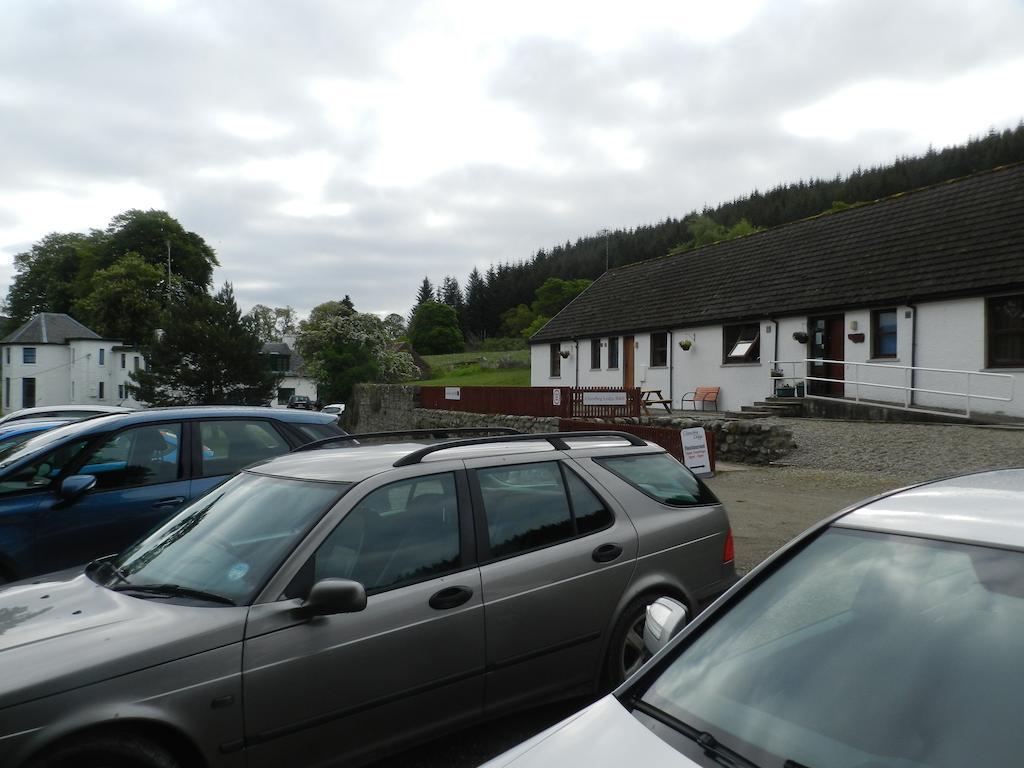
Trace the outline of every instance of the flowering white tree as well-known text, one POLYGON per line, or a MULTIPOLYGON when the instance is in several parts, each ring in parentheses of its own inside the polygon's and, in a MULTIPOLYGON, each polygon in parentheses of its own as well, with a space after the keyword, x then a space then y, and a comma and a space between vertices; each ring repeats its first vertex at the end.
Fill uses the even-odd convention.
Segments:
POLYGON ((384 321, 372 314, 352 312, 348 314, 321 315, 302 324, 297 340, 298 349, 305 359, 307 369, 318 384, 321 399, 345 403, 354 384, 363 382, 392 383, 416 378, 419 372, 408 352, 394 349, 394 342, 384 321))

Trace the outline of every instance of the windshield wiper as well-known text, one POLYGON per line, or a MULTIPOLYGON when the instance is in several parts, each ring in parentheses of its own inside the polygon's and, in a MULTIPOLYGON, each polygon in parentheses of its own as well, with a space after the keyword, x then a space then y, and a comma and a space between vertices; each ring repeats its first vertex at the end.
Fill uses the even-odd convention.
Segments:
POLYGON ((111 559, 112 555, 104 558, 99 558, 91 561, 86 565, 84 571, 88 574, 90 570, 94 569, 99 570, 101 569, 117 578, 122 583, 127 584, 131 583, 124 572, 118 567, 114 565, 111 559))
POLYGON ((740 754, 720 743, 711 733, 701 730, 682 721, 670 714, 642 700, 637 699, 631 702, 633 708, 689 738, 698 744, 707 755, 721 764, 729 766, 742 766, 746 768, 760 768, 757 764, 740 754))
POLYGON ((174 584, 134 584, 128 582, 111 588, 116 592, 135 592, 160 597, 190 597, 233 606, 237 605, 236 602, 225 596, 199 589, 192 588, 174 584))

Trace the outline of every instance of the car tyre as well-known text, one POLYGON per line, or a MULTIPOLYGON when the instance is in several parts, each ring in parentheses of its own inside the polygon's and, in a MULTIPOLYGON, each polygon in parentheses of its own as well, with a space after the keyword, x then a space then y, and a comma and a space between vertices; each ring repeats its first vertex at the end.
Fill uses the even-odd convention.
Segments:
POLYGON ((634 598, 621 613, 613 628, 611 633, 604 666, 602 683, 605 690, 610 690, 616 687, 640 667, 649 657, 643 638, 644 623, 646 619, 646 609, 659 595, 649 594, 634 598))
POLYGON ((78 738, 54 749, 31 764, 31 768, 182 768, 181 764, 165 749, 153 741, 130 734, 106 733, 78 738))

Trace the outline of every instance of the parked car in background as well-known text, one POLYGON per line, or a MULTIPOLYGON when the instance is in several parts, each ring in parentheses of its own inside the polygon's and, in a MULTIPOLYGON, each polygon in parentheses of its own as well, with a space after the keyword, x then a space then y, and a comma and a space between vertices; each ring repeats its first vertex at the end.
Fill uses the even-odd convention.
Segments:
POLYGON ((371 437, 336 442, 344 448, 301 450, 250 467, 194 503, 125 553, 42 581, 11 585, 0 591, 0 616, 7 616, 0 639, 0 765, 18 766, 38 760, 48 768, 116 764, 114 756, 131 755, 133 767, 168 768, 203 765, 266 768, 295 764, 353 766, 474 719, 616 684, 639 663, 638 628, 642 629, 645 606, 660 595, 672 595, 696 611, 733 583, 732 539, 725 511, 704 485, 661 448, 621 433, 575 433, 374 444, 371 437))
POLYGON ((131 412, 135 409, 118 406, 86 405, 63 405, 41 406, 21 409, 6 415, 0 418, 0 426, 13 421, 28 419, 57 419, 74 420, 93 417, 99 415, 131 412))
POLYGON ((52 571, 120 551, 179 510, 188 500, 197 497, 248 464, 289 451, 313 440, 344 434, 330 415, 261 408, 196 407, 192 408, 159 408, 95 417, 40 433, 0 458, 0 583, 52 571))
MULTIPOLYGON (((535 768, 562 765, 619 768, 624 765, 773 767, 872 766, 951 768, 1018 765, 1024 748, 1020 714, 1024 701, 1024 662, 1019 649, 1024 630, 1024 543, 1024 469, 967 475, 894 492, 842 513, 807 532, 753 571, 714 607, 686 627, 646 668, 611 695, 487 764, 488 768, 535 768)), ((679 608, 652 608, 647 629, 652 648, 668 640, 664 624, 679 608)))
POLYGON ((33 437, 41 433, 69 423, 69 419, 31 419, 27 418, 13 421, 0 425, 0 462, 6 456, 12 453, 19 446, 33 437))
POLYGON ((292 409, 298 409, 313 410, 314 406, 313 402, 308 396, 302 395, 290 395, 287 405, 287 408, 292 409))
POLYGON ((339 403, 337 404, 331 404, 324 406, 321 410, 322 413, 334 414, 339 417, 345 412, 345 403, 339 403))

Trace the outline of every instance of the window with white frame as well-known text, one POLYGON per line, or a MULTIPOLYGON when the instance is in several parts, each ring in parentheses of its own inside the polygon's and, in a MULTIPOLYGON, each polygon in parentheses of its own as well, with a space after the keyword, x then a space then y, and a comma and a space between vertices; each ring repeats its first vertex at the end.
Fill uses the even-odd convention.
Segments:
POLYGON ((23 347, 23 364, 35 364, 37 360, 36 349, 35 347, 23 347))
POLYGON ((619 365, 619 355, 620 337, 608 337, 608 369, 618 369, 619 365))
POLYGON ((601 339, 591 339, 591 369, 596 370, 601 368, 601 339))
POLYGON ((756 323, 723 326, 723 364, 755 363, 760 361, 759 348, 760 325, 756 323))
POLYGON ((102 347, 98 351, 98 365, 103 366, 105 365, 105 351, 102 347))

